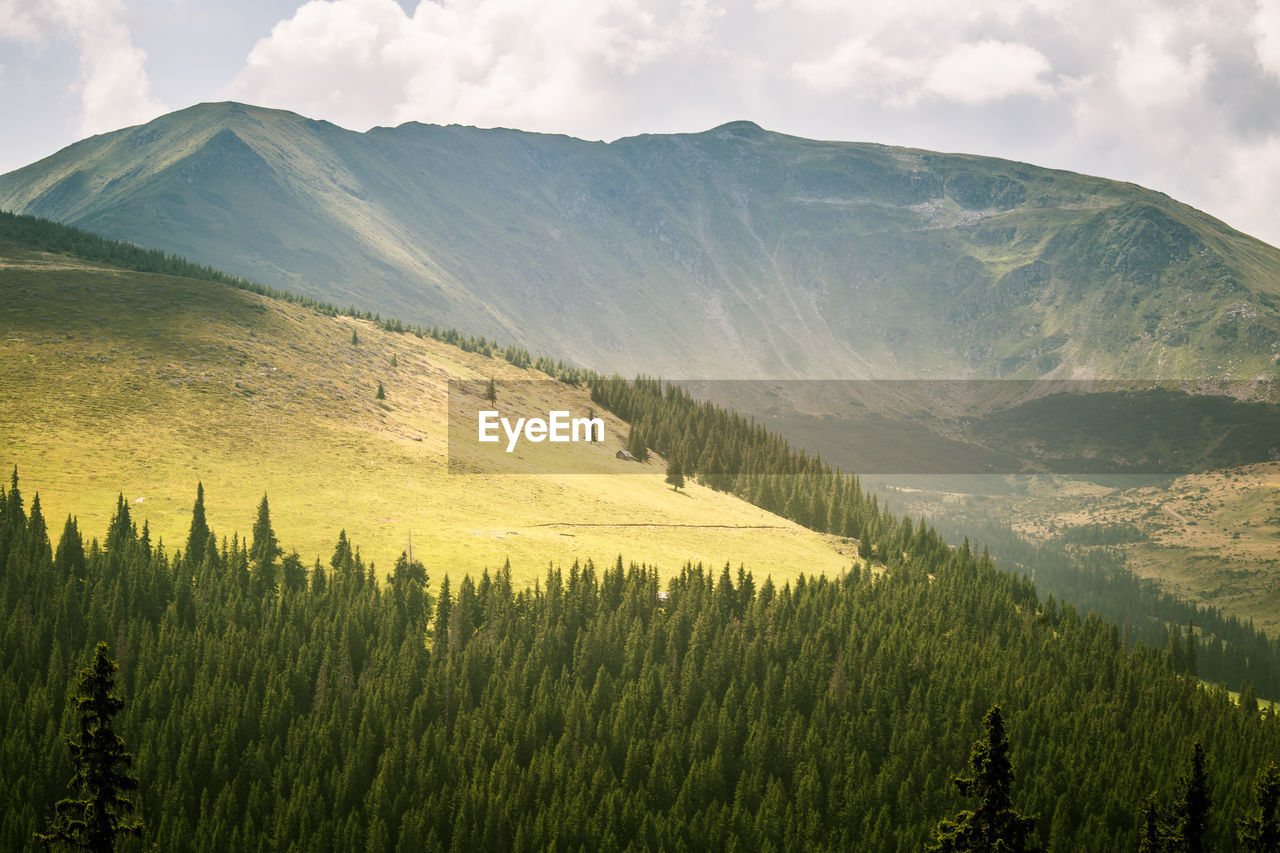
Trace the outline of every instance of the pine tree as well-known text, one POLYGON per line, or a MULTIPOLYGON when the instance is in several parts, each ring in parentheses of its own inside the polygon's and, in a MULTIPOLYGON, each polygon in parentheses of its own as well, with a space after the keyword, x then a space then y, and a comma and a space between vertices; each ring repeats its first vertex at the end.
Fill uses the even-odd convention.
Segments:
POLYGON ((283 552, 271 527, 268 499, 265 493, 258 507, 258 515, 252 531, 252 542, 249 552, 249 556, 255 594, 262 594, 276 588, 275 561, 283 552))
POLYGON ((1173 848, 1176 843, 1176 834, 1169 829, 1168 821, 1163 813, 1155 793, 1150 793, 1144 802, 1140 814, 1140 822, 1139 853, 1163 853, 1173 848))
POLYGON ((444 657, 448 656, 449 646, 449 626, 452 614, 452 600, 448 575, 444 575, 437 600, 433 634, 433 655, 444 657))
POLYGON ((353 330, 352 337, 351 341, 352 345, 359 345, 358 331, 353 330))
POLYGON ((1251 681, 1241 685, 1239 705, 1243 714, 1247 717, 1256 717, 1259 712, 1259 705, 1255 688, 1251 681))
POLYGON ((633 424, 629 431, 626 449, 638 461, 642 463, 648 461, 648 449, 645 443, 640 436, 639 432, 633 424))
POLYGON ((1176 816, 1183 849, 1190 853, 1202 853, 1205 849, 1205 837, 1208 827, 1208 819, 1211 803, 1205 766, 1205 755, 1201 744, 1198 740, 1193 747, 1191 767, 1187 775, 1183 779, 1183 796, 1178 808, 1176 816))
POLYGON ((79 737, 67 739, 76 771, 68 786, 77 798, 66 798, 55 804, 56 813, 48 833, 35 836, 48 848, 58 846, 95 853, 111 853, 118 838, 140 835, 143 821, 133 816, 136 804, 125 794, 137 788, 137 781, 128 773, 133 757, 124 750, 124 743, 112 726, 112 719, 124 706, 124 702, 112 693, 117 665, 109 656, 109 646, 99 641, 92 665, 81 670, 78 684, 79 694, 73 701, 80 714, 79 737))
POLYGON ((206 520, 204 504, 204 493, 202 483, 198 482, 196 499, 192 512, 192 518, 185 550, 188 565, 192 567, 198 567, 203 561, 205 549, 210 533, 206 520))
POLYGON ((385 400, 386 396, 385 391, 383 384, 379 381, 377 388, 375 399, 380 400, 385 400))
POLYGON ((989 710, 984 719, 987 735, 974 743, 970 757, 973 775, 969 777, 953 777, 953 783, 962 796, 979 798, 976 809, 963 811, 954 819, 942 819, 934 830, 931 851, 963 851, 1013 853, 1027 853, 1039 849, 1030 841, 1035 828, 1035 818, 1022 815, 1013 809, 1011 791, 1014 778, 1000 709, 997 704, 989 710))
POLYGON ((497 393, 495 380, 491 377, 490 377, 487 384, 485 392, 485 399, 490 402, 496 402, 497 393))
POLYGON ((307 570, 296 550, 284 558, 281 565, 281 572, 285 588, 291 591, 298 591, 304 589, 307 585, 307 570))
POLYGON ((678 490, 684 487, 685 483, 682 468, 678 459, 673 455, 667 466, 665 482, 673 486, 673 489, 678 490))
POLYGON ((79 532, 76 519, 68 515, 57 549, 54 560, 55 566, 63 577, 70 576, 80 579, 84 579, 86 575, 86 563, 83 539, 79 532))
POLYGON ((1280 774, 1275 763, 1271 762, 1258 776, 1255 782, 1255 801, 1259 814, 1240 821, 1240 843, 1250 853, 1280 853, 1280 821, 1277 814, 1277 807, 1280 803, 1280 774))
POLYGON ((1185 672, 1193 678, 1198 675, 1197 660, 1197 649, 1193 624, 1189 624, 1187 630, 1183 660, 1185 672))

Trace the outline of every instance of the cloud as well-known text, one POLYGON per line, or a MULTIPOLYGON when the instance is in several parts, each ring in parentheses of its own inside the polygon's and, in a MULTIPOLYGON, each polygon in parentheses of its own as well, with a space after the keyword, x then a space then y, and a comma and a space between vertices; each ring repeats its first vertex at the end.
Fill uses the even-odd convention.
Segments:
POLYGON ((1250 26, 1255 38, 1254 46, 1258 63, 1273 76, 1280 78, 1280 0, 1259 0, 1250 26))
POLYGON ((1170 47, 1170 25, 1166 20, 1151 18, 1135 40, 1119 44, 1114 77, 1117 89, 1131 105, 1143 109, 1162 108, 1196 97, 1214 66, 1206 44, 1197 43, 1180 52, 1170 47))
POLYGON ((20 0, 0 0, 0 31, 5 39, 40 48, 60 39, 72 39, 79 54, 80 132, 87 135, 99 133, 152 119, 164 111, 164 106, 152 98, 145 66, 146 54, 134 45, 125 18, 125 9, 122 0, 45 0, 39 3, 20 0))
POLYGON ((1198 206, 1270 241, 1280 243, 1280 220, 1266 214, 1266 198, 1280 195, 1280 176, 1272 166, 1280 116, 1280 0, 1184 0, 1177 5, 1086 0, 907 0, 891 4, 857 0, 389 0, 274 0, 291 10, 279 21, 250 0, 181 0, 185 21, 226 20, 221 36, 240 35, 221 69, 190 71, 204 53, 193 40, 210 37, 197 23, 182 31, 128 22, 178 4, 169 0, 0 0, 1 110, 59 110, 72 84, 74 121, 59 116, 57 139, 20 145, 36 131, 0 133, 4 151, 42 154, 67 141, 77 120, 86 134, 146 119, 160 110, 147 79, 163 81, 166 97, 184 104, 221 97, 289 109, 356 129, 411 121, 506 126, 607 140, 631 133, 699 130, 742 117, 783 132, 826 139, 855 139, 998 156, 1142 183, 1198 206), (65 82, 48 71, 67 69, 65 82))
POLYGON ((917 99, 917 84, 924 70, 919 60, 889 55, 879 48, 861 39, 854 39, 843 44, 824 58, 793 63, 790 70, 793 77, 813 91, 823 95, 829 95, 853 91, 864 97, 875 97, 890 105, 911 106, 917 99))
POLYGON ((1214 197, 1208 198, 1208 203, 1213 206, 1230 204, 1233 213, 1230 224, 1247 233, 1265 235, 1275 227, 1276 191, 1280 184, 1280 134, 1259 140, 1255 143, 1233 146, 1220 171, 1221 179, 1216 182, 1214 197))
POLYGON ((1043 78, 1052 70, 1049 60, 1036 49, 1022 44, 987 40, 981 42, 957 45, 936 63, 924 83, 926 89, 939 96, 965 104, 980 104, 1020 95, 1045 97, 1053 94, 1053 87, 1043 78))
POLYGON ((643 4, 634 0, 563 0, 534 4, 519 0, 460 0, 446 6, 423 0, 410 16, 393 0, 310 0, 255 45, 244 68, 224 92, 227 97, 281 106, 362 128, 381 123, 414 120, 482 124, 566 131, 589 127, 592 115, 605 105, 612 87, 676 51, 706 39, 722 13, 702 0, 643 4))

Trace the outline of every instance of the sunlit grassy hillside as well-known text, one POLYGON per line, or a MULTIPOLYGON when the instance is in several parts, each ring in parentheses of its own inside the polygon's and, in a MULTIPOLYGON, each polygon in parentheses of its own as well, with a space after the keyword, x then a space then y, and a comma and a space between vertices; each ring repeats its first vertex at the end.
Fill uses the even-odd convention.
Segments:
MULTIPOLYGON (((605 414, 607 434, 601 445, 573 445, 564 474, 450 474, 447 470, 446 406, 448 379, 497 379, 501 403, 584 412, 591 406, 585 392, 565 385, 505 383, 546 377, 428 339, 385 331, 375 323, 325 316, 306 308, 206 281, 121 271, 0 242, 0 377, 0 465, 18 468, 28 503, 36 489, 55 536, 68 512, 76 515, 86 533, 101 536, 120 492, 170 549, 183 545, 197 482, 203 481, 210 523, 218 534, 250 531, 257 502, 268 493, 278 537, 308 560, 328 557, 342 528, 381 569, 410 544, 434 576, 495 568, 510 558, 516 580, 533 582, 552 561, 634 559, 675 571, 686 561, 743 564, 758 573, 838 572, 850 564, 852 549, 733 498, 691 483, 683 493, 664 485, 661 459, 642 466, 613 458, 626 439, 625 425, 605 414), (374 399, 381 381, 386 400, 374 399)), ((516 457, 511 470, 528 466, 516 457)))

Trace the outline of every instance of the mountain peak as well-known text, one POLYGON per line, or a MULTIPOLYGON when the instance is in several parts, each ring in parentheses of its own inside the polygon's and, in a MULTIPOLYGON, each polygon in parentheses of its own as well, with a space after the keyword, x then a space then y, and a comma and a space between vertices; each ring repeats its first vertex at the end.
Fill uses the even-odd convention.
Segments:
POLYGON ((112 237, 172 251, 253 279, 339 304, 356 303, 424 325, 452 325, 604 370, 709 377, 832 378, 1142 376, 1154 378, 1272 374, 1280 346, 1280 253, 1174 201, 1131 184, 990 158, 788 136, 741 119, 698 133, 638 136, 608 144, 518 131, 409 124, 367 133, 345 131, 284 111, 226 102, 202 105, 65 151, 0 179, 0 208, 40 214, 112 237))
POLYGON ((723 137, 732 136, 743 138, 757 138, 763 136, 769 132, 751 120, 735 120, 712 128, 708 133, 723 137))

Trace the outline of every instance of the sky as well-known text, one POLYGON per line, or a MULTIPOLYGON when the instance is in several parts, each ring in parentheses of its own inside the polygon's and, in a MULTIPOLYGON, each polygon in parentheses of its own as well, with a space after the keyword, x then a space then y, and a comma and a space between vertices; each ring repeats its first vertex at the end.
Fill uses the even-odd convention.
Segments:
POLYGON ((697 131, 745 118, 772 130, 812 138, 865 141, 995 156, 1139 183, 1205 210, 1243 231, 1280 246, 1280 0, 896 0, 452 0, 0 0, 0 174, 39 159, 85 136, 133 125, 201 101, 233 100, 286 109, 359 131, 408 121, 509 127, 607 140, 636 134, 697 131))

